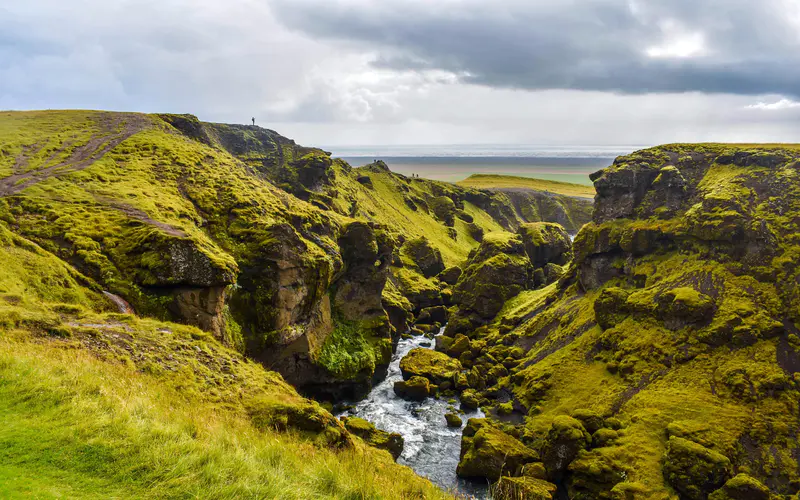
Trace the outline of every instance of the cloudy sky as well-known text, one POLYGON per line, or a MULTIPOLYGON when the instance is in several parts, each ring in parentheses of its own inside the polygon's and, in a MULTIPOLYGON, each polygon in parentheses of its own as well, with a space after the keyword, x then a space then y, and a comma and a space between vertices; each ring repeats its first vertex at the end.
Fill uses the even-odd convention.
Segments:
POLYGON ((80 108, 192 113, 207 121, 247 122, 252 115, 262 124, 306 144, 323 145, 504 143, 614 145, 706 140, 800 142, 800 0, 139 0, 0 0, 0 109, 80 108))

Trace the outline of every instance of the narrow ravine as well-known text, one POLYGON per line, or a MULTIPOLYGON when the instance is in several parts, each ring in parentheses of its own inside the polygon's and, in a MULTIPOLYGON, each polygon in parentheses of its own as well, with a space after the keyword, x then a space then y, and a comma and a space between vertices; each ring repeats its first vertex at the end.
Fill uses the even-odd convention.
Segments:
MULTIPOLYGON (((395 395, 393 388, 395 382, 402 380, 399 364, 401 359, 412 349, 420 347, 432 348, 433 340, 423 336, 400 340, 389 367, 386 379, 376 386, 367 397, 340 416, 357 416, 372 422, 380 429, 401 434, 405 441, 404 450, 397 462, 409 466, 418 474, 428 478, 442 489, 480 500, 488 498, 488 487, 486 483, 468 481, 457 477, 455 472, 459 461, 461 434, 462 428, 447 428, 444 415, 448 412, 450 398, 439 399, 429 398, 421 402, 412 402, 404 400, 395 395)), ((464 424, 470 418, 481 418, 485 415, 478 410, 461 415, 464 424)))

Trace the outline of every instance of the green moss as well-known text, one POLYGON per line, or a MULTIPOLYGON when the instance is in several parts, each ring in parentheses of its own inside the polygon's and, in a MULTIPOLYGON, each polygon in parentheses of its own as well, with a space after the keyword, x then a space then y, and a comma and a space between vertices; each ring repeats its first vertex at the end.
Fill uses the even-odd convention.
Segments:
POLYGON ((418 376, 424 377, 430 380, 435 384, 447 381, 455 381, 457 376, 461 370, 461 366, 458 360, 454 360, 445 354, 429 349, 421 348, 412 349, 400 362, 400 368, 403 374, 404 378, 408 378, 418 376))
POLYGON ((368 329, 358 321, 350 321, 339 318, 334 320, 334 327, 332 332, 326 337, 324 342, 316 354, 316 362, 341 380, 349 380, 361 373, 371 374, 375 370, 376 362, 384 358, 385 344, 384 339, 372 339, 368 329))

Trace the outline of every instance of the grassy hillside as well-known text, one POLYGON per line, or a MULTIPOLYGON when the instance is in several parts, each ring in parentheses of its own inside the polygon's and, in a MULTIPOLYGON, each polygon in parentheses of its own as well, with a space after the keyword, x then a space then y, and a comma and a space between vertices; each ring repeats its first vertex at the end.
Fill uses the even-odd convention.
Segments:
POLYGON ((588 186, 563 182, 516 176, 485 174, 474 174, 456 184, 467 187, 483 189, 529 189, 563 195, 584 198, 594 198, 595 192, 593 186, 588 186))
MULTIPOLYGON (((800 199, 796 145, 675 144, 646 150, 618 158, 612 166, 593 176, 597 193, 592 223, 583 227, 574 240, 575 258, 557 284, 519 293, 486 325, 468 333, 469 339, 444 339, 441 344, 452 354, 451 342, 471 348, 469 370, 461 388, 477 399, 498 427, 524 443, 537 457, 529 467, 573 498, 699 499, 760 498, 794 498, 800 488, 797 430, 800 362, 797 263, 800 199)), ((473 471, 481 447, 464 438, 475 449, 468 456, 473 471)))
POLYGON ((0 254, 5 264, 0 280, 0 495, 4 498, 140 498, 144 497, 275 498, 375 498, 444 497, 438 490, 406 468, 395 465, 388 453, 364 445, 318 404, 303 398, 279 376, 217 342, 210 334, 193 327, 111 312, 92 283, 53 255, 8 230, 5 222, 0 223, 0 254))

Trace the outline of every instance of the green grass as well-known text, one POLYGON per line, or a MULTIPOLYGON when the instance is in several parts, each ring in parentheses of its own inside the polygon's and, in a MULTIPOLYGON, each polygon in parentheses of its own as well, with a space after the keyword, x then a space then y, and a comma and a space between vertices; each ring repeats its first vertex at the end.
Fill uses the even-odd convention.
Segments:
POLYGON ((517 188, 548 192, 568 196, 586 198, 594 198, 595 192, 593 186, 536 178, 503 175, 485 174, 474 174, 456 184, 467 187, 486 189, 504 189, 517 188))
POLYGON ((25 335, 4 333, 0 341, 0 498, 266 498, 445 498, 444 494, 406 468, 394 464, 388 454, 358 445, 354 450, 337 452, 319 448, 292 434, 257 431, 247 419, 174 391, 153 377, 132 371, 123 365, 105 363, 80 350, 58 348, 50 344, 30 341, 25 335))

